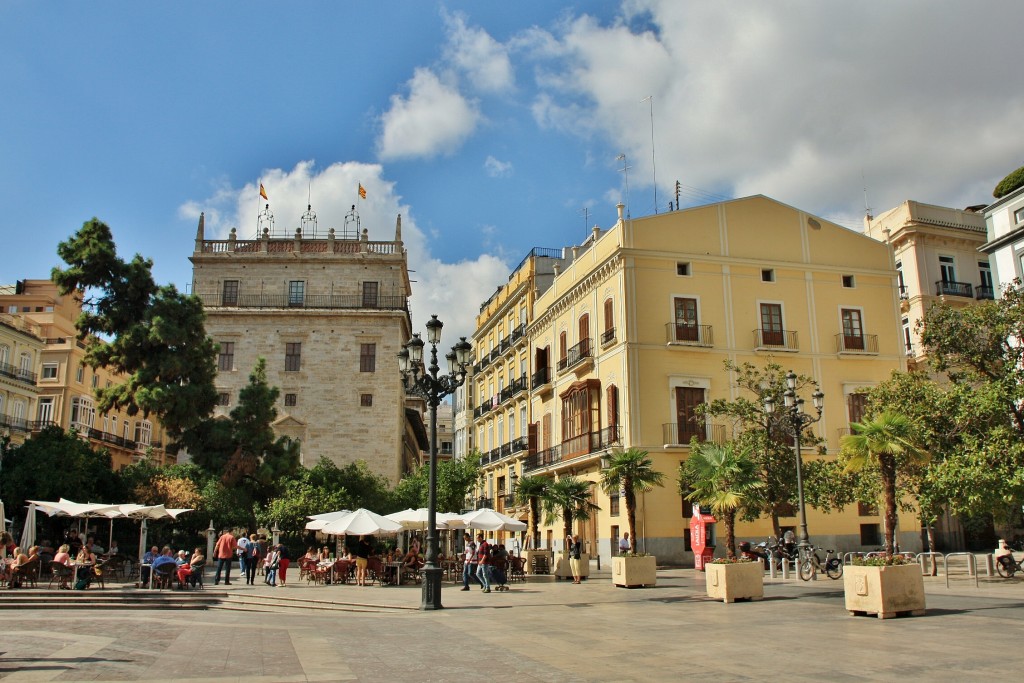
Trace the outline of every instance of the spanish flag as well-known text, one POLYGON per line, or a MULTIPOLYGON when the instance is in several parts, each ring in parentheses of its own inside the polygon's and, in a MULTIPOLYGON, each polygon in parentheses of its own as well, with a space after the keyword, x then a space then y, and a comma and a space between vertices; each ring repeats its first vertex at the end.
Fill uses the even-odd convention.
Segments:
POLYGON ((358 193, 360 197, 360 198, 365 199, 367 195, 365 188, 360 183, 358 186, 358 193))
POLYGON ((267 200, 269 199, 267 194, 262 183, 260 183, 260 188, 259 192, 260 196, 264 199, 267 200))

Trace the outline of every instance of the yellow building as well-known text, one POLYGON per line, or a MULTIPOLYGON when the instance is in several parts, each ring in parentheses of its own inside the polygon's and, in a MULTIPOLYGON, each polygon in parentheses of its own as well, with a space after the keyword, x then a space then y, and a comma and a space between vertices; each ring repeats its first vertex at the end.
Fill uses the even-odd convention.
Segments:
MULTIPOLYGON (((537 296, 526 331, 533 374, 527 415, 537 439, 520 457, 499 463, 484 475, 498 482, 515 474, 557 477, 570 473, 591 480, 599 512, 577 530, 592 552, 609 557, 626 525, 624 505, 598 488, 600 460, 613 449, 636 447, 649 452, 668 485, 639 497, 637 517, 639 549, 658 555, 660 562, 685 564, 692 561, 688 540, 689 506, 676 491, 677 466, 688 456, 690 439, 725 440, 732 437, 725 425, 696 421, 695 406, 717 398, 736 399, 739 392, 722 361, 762 365, 769 359, 818 380, 825 397, 823 418, 813 429, 825 441, 826 457, 835 457, 840 437, 860 415, 859 390, 884 380, 895 369, 905 368, 895 268, 889 246, 761 195, 632 220, 624 219, 621 204, 618 223, 606 230, 596 229, 584 244, 566 251, 566 258, 554 266, 553 284, 537 296)), ((808 508, 808 524, 813 542, 844 550, 881 544, 881 519, 873 509, 863 508, 827 516, 808 508)), ((899 541, 906 550, 920 546, 919 525, 913 515, 902 515, 899 541)), ((771 534, 771 523, 765 519, 737 528, 739 537, 756 538, 771 534)), ((541 530, 541 547, 561 548, 561 520, 541 530)), ((783 526, 796 526, 796 517, 782 519, 783 526)), ((806 449, 803 458, 819 457, 815 449, 806 449)))
POLYGON ((6 312, 6 308, 0 314, 0 435, 8 436, 13 443, 23 443, 33 426, 32 421, 38 404, 37 370, 44 343, 39 326, 6 312))
POLYGON ((53 423, 67 430, 74 429, 95 448, 106 448, 111 452, 113 467, 117 469, 148 456, 159 464, 172 464, 177 460, 164 450, 164 434, 156 418, 139 415, 130 416, 124 411, 113 411, 98 415, 92 390, 121 381, 119 376, 101 367, 94 371, 83 362, 85 355, 84 344, 78 341, 75 323, 81 312, 81 303, 76 296, 60 296, 55 283, 50 280, 28 280, 20 281, 17 286, 0 288, 0 308, 24 325, 31 325, 44 341, 33 369, 38 397, 28 425, 28 431, 33 432, 53 423))

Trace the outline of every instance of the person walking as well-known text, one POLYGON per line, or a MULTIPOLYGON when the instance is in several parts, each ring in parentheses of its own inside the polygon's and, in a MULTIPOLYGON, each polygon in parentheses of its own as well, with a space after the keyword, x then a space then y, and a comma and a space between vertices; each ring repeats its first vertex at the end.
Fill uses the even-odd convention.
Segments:
POLYGON ((267 554, 265 561, 265 583, 272 587, 277 587, 277 573, 279 566, 280 554, 276 547, 272 547, 267 554))
POLYGON ((485 539, 483 533, 478 533, 477 538, 477 577, 481 584, 482 591, 485 593, 491 592, 490 587, 490 577, 489 573, 490 569, 490 545, 485 539))
POLYGON ((247 564, 249 553, 249 544, 250 542, 246 531, 243 531, 238 537, 236 550, 240 567, 240 574, 244 581, 247 576, 247 564))
POLYGON ((573 577, 573 584, 581 584, 581 555, 582 545, 579 539, 579 535, 577 534, 572 536, 569 548, 570 560, 570 567, 573 577))
POLYGON ((214 580, 214 586, 219 583, 222 571, 225 571, 225 585, 230 585, 230 580, 231 566, 235 558, 235 554, 237 549, 237 542, 234 536, 229 530, 225 529, 217 541, 214 551, 214 557, 217 561, 217 565, 214 580))
POLYGON ((278 585, 281 587, 286 587, 286 581, 287 571, 290 565, 290 556, 287 547, 283 544, 278 544, 277 548, 279 555, 278 585))
POLYGON ((258 535, 254 533, 250 535, 249 542, 246 551, 246 571, 245 580, 247 585, 254 585, 255 575, 261 559, 264 555, 261 548, 258 535))
POLYGON ((462 591, 470 591, 469 584, 475 573, 476 569, 476 544, 473 542, 471 534, 465 532, 464 537, 465 548, 463 554, 464 558, 463 579, 463 584, 462 591))

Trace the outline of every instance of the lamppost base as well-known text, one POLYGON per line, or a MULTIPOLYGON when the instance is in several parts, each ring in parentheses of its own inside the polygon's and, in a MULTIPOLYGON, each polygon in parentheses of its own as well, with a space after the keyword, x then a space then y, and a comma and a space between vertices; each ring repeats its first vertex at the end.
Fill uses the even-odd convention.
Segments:
POLYGON ((422 569, 423 579, 422 600, 420 610, 436 610, 443 609, 441 602, 442 576, 443 570, 439 567, 435 567, 427 566, 422 569))

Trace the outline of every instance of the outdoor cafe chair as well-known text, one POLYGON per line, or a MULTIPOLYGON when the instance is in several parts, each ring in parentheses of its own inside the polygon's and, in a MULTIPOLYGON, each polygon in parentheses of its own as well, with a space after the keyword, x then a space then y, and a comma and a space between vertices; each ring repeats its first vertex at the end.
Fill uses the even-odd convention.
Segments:
POLYGON ((177 565, 173 563, 167 563, 157 566, 152 577, 154 586, 161 589, 166 588, 171 588, 176 575, 177 565))
POLYGON ((191 566, 191 573, 186 577, 184 582, 179 581, 179 589, 183 589, 187 587, 204 589, 203 574, 205 566, 205 562, 199 562, 191 566))
POLYGON ((51 569, 51 578, 48 585, 49 589, 55 581, 58 583, 58 589, 71 589, 70 581, 73 575, 73 568, 60 562, 51 561, 50 565, 51 569))
POLYGON ((10 588, 27 584, 33 588, 37 588, 37 578, 39 575, 39 559, 33 559, 19 567, 13 568, 9 585, 10 588))

